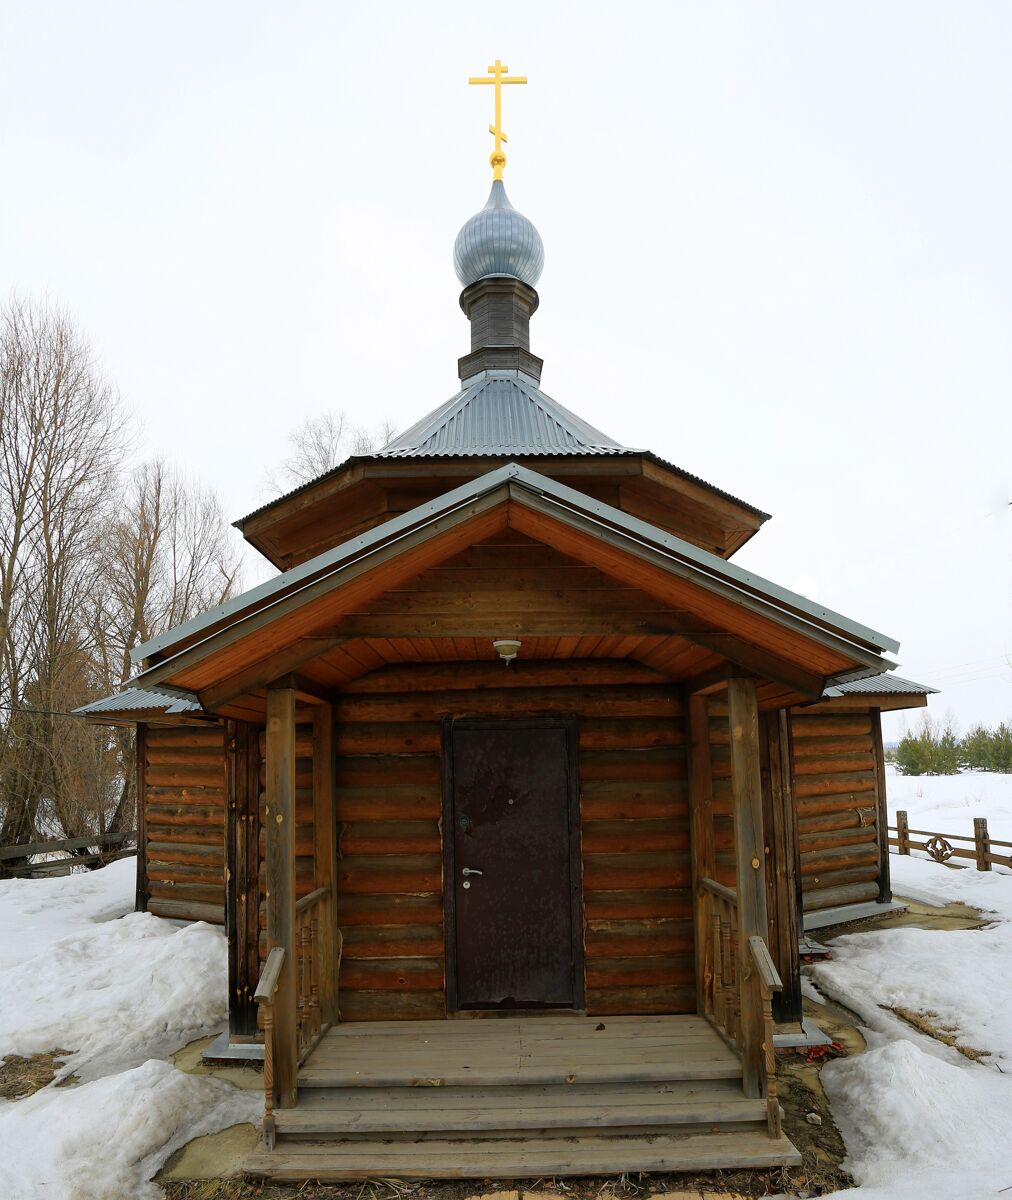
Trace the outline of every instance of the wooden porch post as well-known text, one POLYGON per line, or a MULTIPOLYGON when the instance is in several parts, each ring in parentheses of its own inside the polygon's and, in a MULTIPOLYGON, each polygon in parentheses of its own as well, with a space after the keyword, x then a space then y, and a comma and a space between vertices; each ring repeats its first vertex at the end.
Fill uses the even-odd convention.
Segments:
POLYGON ((879 902, 888 902, 892 900, 890 867, 888 817, 884 752, 881 718, 881 708, 874 707, 870 709, 872 745, 874 760, 877 798, 876 813, 877 837, 879 852, 879 902))
POLYGON ((296 696, 294 688, 287 683, 282 686, 269 686, 267 693, 266 754, 266 899, 268 949, 278 947, 284 950, 285 957, 273 1003, 274 1029, 274 1079, 280 1107, 292 1107, 296 1103, 298 1062, 296 981, 297 953, 295 938, 295 802, 296 780, 295 714, 296 696))
POLYGON ((313 711, 314 868, 316 889, 330 889, 330 900, 323 904, 318 932, 319 994, 321 1021, 334 1026, 338 1020, 338 919, 335 890, 337 848, 336 844, 335 779, 336 768, 333 705, 321 702, 313 711))
MULTIPOLYGON (((730 734, 730 757, 737 878, 738 930, 737 962, 744 979, 754 970, 748 943, 751 936, 759 936, 765 942, 767 935, 767 917, 757 693, 754 678, 734 678, 728 681, 728 699, 730 734)), ((761 1096, 761 1083, 765 1076, 762 1047, 763 1033, 761 1012, 755 1005, 743 1003, 741 1011, 741 1041, 744 1093, 751 1097, 761 1096)))
POLYGON ((688 717, 691 825, 693 901, 697 1011, 701 1015, 705 1013, 706 976, 709 969, 708 952, 710 944, 709 910, 705 896, 697 884, 701 878, 715 878, 715 857, 712 802, 712 778, 710 748, 708 701, 706 695, 689 695, 688 700, 688 717))

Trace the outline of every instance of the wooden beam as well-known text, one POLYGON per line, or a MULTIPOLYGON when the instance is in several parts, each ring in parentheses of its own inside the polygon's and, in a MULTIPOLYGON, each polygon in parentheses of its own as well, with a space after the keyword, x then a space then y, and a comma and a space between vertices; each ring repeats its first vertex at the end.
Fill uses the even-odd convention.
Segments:
MULTIPOLYGON (((757 698, 755 680, 747 678, 729 680, 727 697, 730 732, 730 757, 738 903, 738 968, 747 974, 751 963, 748 939, 754 935, 768 937, 761 778, 757 698)), ((743 1003, 741 1013, 743 1088, 747 1096, 759 1097, 765 1076, 762 1052, 762 1014, 756 1005, 743 1003)))
POLYGON ((877 798, 876 813, 876 828, 879 851, 879 902, 888 902, 892 899, 889 855, 887 789, 881 717, 881 709, 877 707, 870 708, 872 747, 873 751, 877 798))
POLYGON ((137 855, 135 901, 135 911, 146 912, 149 896, 147 868, 145 755, 145 747, 146 725, 140 724, 136 728, 135 753, 137 855))
POLYGON ((295 835, 296 750, 295 691, 292 687, 271 688, 267 692, 266 757, 266 897, 268 950, 278 946, 286 952, 274 1002, 274 1075, 280 1108, 293 1107, 296 1103, 298 1066, 296 981, 297 951, 295 936, 295 835))
POLYGON ((316 708, 313 715, 313 734, 314 866, 315 888, 330 889, 331 899, 321 906, 318 949, 319 997, 322 1022, 333 1025, 338 1022, 338 1006, 339 928, 335 889, 337 873, 336 788, 336 767, 334 709, 329 703, 316 708))
POLYGON ((725 662, 691 677, 684 681, 684 687, 687 694, 691 696, 701 696, 718 692, 726 688, 728 681, 734 677, 742 677, 741 667, 736 664, 725 662))
POLYGON ((263 688, 271 681, 293 672, 310 660, 334 649, 347 639, 343 636, 328 635, 323 637, 302 638, 291 646, 272 654, 200 693, 200 701, 205 710, 212 711, 222 707, 240 696, 263 688))
POLYGON ((690 695, 688 700, 689 767, 693 888, 693 912, 695 924, 695 946, 697 1013, 705 1014, 705 997, 707 958, 710 935, 706 917, 707 909, 700 896, 698 885, 701 878, 713 879, 715 875, 715 855, 708 701, 704 695, 690 695))
POLYGON ((789 715, 785 709, 762 713, 760 724, 762 743, 762 774, 765 841, 767 852, 768 944, 784 988, 773 996, 774 1017, 777 1021, 801 1023, 802 1015, 799 945, 803 925, 798 836, 792 784, 792 760, 789 715))

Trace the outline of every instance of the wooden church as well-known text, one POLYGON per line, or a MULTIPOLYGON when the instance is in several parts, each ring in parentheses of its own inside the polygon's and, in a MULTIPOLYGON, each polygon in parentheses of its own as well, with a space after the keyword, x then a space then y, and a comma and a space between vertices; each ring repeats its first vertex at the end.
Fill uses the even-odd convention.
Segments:
POLYGON ((621 445, 546 395, 529 337, 544 253, 536 228, 507 201, 498 136, 489 202, 461 228, 453 254, 472 337, 456 394, 378 452, 358 456, 238 522, 242 535, 280 570, 276 577, 142 646, 129 690, 81 710, 87 720, 137 725, 139 817, 138 906, 165 917, 225 921, 229 944, 230 1048, 264 1058, 263 1149, 247 1163, 250 1173, 278 1180, 456 1176, 509 1177, 788 1165, 800 1157, 781 1129, 773 1038, 801 1023, 798 942, 804 914, 889 901, 880 710, 924 704, 926 690, 887 674, 897 642, 730 562, 768 516, 650 452, 621 445))

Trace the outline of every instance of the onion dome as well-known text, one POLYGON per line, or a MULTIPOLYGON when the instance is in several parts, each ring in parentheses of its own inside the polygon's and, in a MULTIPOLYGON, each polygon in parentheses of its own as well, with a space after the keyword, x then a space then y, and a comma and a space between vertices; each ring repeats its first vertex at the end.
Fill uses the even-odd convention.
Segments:
POLYGON ((488 201, 483 209, 468 220, 457 235, 454 247, 454 267, 459 280, 465 288, 488 276, 505 276, 515 278, 534 289, 542 273, 544 262, 544 250, 541 238, 533 223, 511 206, 501 179, 493 182, 488 201))

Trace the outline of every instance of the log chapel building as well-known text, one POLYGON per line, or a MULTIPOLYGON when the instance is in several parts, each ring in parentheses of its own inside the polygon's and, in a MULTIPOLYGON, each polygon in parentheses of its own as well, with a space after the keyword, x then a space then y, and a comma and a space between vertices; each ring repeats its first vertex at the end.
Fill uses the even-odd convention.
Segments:
POLYGON ((229 943, 229 1033, 218 1053, 265 1058, 264 1146, 248 1169, 275 1180, 407 1175, 512 1176, 777 1165, 799 1161, 780 1126, 773 1038, 803 1036, 798 941, 809 926, 890 903, 881 710, 924 705, 928 689, 890 674, 898 642, 738 566, 731 560, 768 515, 665 460, 662 448, 629 448, 541 390, 542 363, 529 339, 544 255, 537 228, 507 200, 500 163, 486 205, 460 229, 453 257, 471 337, 455 393, 376 453, 361 454, 237 522, 242 535, 280 571, 275 577, 139 647, 136 675, 124 692, 81 709, 88 721, 137 726, 138 907, 163 917, 224 923, 229 943))

